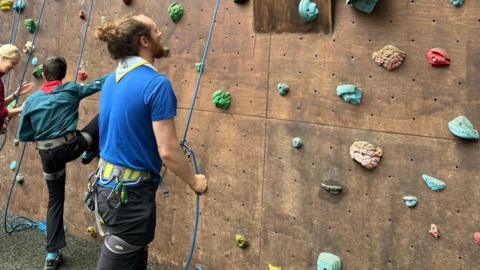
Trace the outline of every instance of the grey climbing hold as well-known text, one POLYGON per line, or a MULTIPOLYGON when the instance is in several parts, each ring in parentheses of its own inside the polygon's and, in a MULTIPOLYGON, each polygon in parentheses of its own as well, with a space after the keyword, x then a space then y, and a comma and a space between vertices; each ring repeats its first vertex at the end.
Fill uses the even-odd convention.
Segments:
POLYGON ((19 184, 23 184, 24 180, 24 175, 20 173, 16 176, 16 182, 19 184))
POLYGON ((300 15, 306 22, 310 22, 314 21, 317 17, 319 12, 319 10, 316 3, 311 1, 312 0, 301 0, 299 4, 299 11, 300 15))
POLYGON ((338 85, 336 91, 337 95, 341 97, 345 102, 353 104, 359 104, 361 103, 362 95, 363 95, 362 90, 355 85, 351 84, 338 85))
POLYGON ((321 252, 319 256, 317 262, 317 270, 341 270, 341 258, 333 254, 325 252, 321 252))
POLYGON ((16 170, 17 166, 17 162, 14 160, 10 163, 9 167, 11 171, 12 169, 12 171, 16 170))
POLYGON ((289 86, 286 84, 282 82, 281 82, 277 84, 277 90, 281 96, 285 96, 289 91, 289 86))
POLYGON ((430 228, 429 232, 433 237, 438 239, 440 236, 439 230, 437 225, 432 223, 430 228))
POLYGON ((16 138, 13 140, 13 142, 14 146, 18 146, 20 142, 20 140, 16 138))
POLYGON ((333 185, 329 185, 322 183, 321 185, 322 189, 333 195, 337 195, 341 193, 342 191, 342 187, 340 186, 333 185))
POLYGON ((405 201, 405 205, 410 208, 415 207, 417 205, 418 199, 416 196, 404 196, 403 199, 405 201))
POLYGON ((34 57, 31 62, 33 66, 34 66, 38 65, 39 61, 40 60, 36 57, 34 57))
POLYGON ((450 0, 451 4, 455 7, 460 7, 464 4, 464 0, 450 0))
POLYGON ((292 145, 294 148, 298 148, 297 149, 302 147, 303 145, 303 141, 300 137, 296 137, 292 139, 292 145))
POLYGON ((461 115, 452 120, 448 123, 448 127, 451 132, 455 135, 461 138, 473 140, 478 140, 480 139, 480 135, 478 131, 474 127, 467 117, 461 115))
POLYGON ((431 176, 426 175, 422 175, 422 177, 427 186, 433 191, 440 191, 446 188, 446 183, 438 179, 431 176))
POLYGON ((400 50, 394 46, 392 45, 387 45, 380 50, 372 54, 372 58, 375 62, 377 65, 382 66, 390 71, 392 71, 400 67, 406 57, 406 53, 405 52, 400 50))

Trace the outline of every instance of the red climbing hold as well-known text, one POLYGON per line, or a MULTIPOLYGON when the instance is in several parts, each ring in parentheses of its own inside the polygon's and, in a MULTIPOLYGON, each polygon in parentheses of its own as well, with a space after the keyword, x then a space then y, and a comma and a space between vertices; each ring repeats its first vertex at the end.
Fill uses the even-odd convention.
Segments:
POLYGON ((122 0, 127 6, 131 4, 132 2, 132 0, 122 0))
POLYGON ((439 48, 431 48, 427 53, 427 59, 429 63, 433 66, 446 66, 450 65, 450 59, 445 49, 439 48))
POLYGON ((80 10, 79 14, 79 18, 85 21, 86 19, 86 14, 84 10, 80 10))
POLYGON ((475 234, 474 232, 474 239, 476 243, 476 244, 480 246, 480 232, 476 232, 475 234))
POLYGON ((78 73, 78 79, 81 81, 85 81, 88 77, 88 75, 86 71, 84 70, 80 70, 78 73))

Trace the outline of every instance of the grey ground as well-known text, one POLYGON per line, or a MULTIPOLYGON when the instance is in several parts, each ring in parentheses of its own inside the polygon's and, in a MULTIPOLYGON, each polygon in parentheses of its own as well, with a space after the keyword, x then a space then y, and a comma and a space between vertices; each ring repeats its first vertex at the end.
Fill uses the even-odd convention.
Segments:
MULTIPOLYGON (((1 221, 0 236, 0 270, 43 270, 44 260, 46 255, 45 246, 45 235, 37 229, 30 229, 25 231, 17 232, 11 235, 4 232, 3 217, 2 213, 1 221)), ((86 270, 95 269, 100 247, 99 243, 93 240, 90 241, 77 238, 71 235, 67 234, 67 247, 62 251, 66 258, 63 265, 59 269, 65 270, 70 269, 86 270)), ((168 267, 160 267, 156 265, 149 265, 148 270, 168 270, 168 267)))

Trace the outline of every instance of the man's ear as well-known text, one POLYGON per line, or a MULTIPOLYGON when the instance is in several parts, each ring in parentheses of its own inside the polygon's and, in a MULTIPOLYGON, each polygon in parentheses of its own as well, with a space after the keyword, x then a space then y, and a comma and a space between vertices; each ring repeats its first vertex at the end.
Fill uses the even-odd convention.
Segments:
POLYGON ((139 40, 139 45, 143 47, 148 47, 150 46, 150 42, 148 38, 145 36, 141 36, 139 40))

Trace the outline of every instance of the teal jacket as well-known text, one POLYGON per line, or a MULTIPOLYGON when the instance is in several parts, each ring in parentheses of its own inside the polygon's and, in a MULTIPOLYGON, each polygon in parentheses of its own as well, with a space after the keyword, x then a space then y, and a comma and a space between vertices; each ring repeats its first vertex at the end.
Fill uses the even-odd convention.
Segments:
POLYGON ((68 82, 56 87, 51 93, 47 94, 41 90, 37 90, 26 99, 23 106, 23 110, 21 114, 17 136, 20 141, 38 141, 57 138, 61 137, 77 129, 78 119, 78 110, 81 99, 100 91, 105 80, 109 74, 107 74, 84 85, 68 82))

